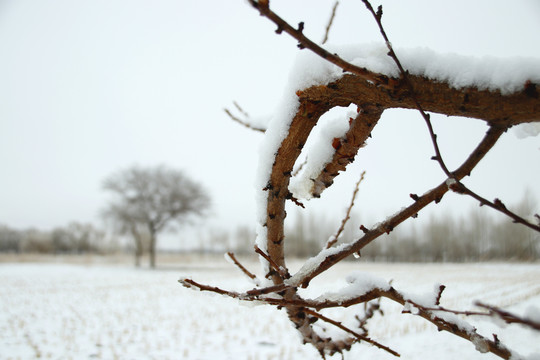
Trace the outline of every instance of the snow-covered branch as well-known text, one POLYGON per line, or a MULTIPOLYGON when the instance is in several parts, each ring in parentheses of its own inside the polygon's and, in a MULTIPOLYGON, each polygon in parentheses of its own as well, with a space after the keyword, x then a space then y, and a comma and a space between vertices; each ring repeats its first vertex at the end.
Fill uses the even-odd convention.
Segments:
MULTIPOLYGON (((444 287, 439 286, 429 300, 412 297, 396 289, 388 283, 360 275, 348 279, 349 285, 337 292, 323 294, 314 299, 303 298, 297 288, 309 287, 312 280, 352 254, 359 253, 365 246, 417 214, 429 204, 440 202, 448 190, 466 194, 508 215, 514 220, 540 231, 539 227, 519 217, 508 210, 500 200, 489 202, 464 186, 460 181, 469 175, 500 138, 510 127, 520 124, 540 122, 540 62, 526 60, 512 61, 491 59, 487 70, 483 60, 436 54, 426 50, 394 50, 382 25, 382 6, 375 10, 367 0, 362 0, 375 19, 386 45, 325 49, 304 35, 304 22, 293 27, 271 9, 268 1, 249 0, 250 4, 276 25, 278 34, 285 32, 297 40, 299 49, 310 49, 292 73, 284 101, 263 130, 265 134, 257 177, 258 195, 258 221, 255 251, 262 259, 264 275, 254 288, 243 292, 234 292, 184 279, 182 285, 204 291, 208 291, 243 300, 260 302, 283 308, 306 343, 312 344, 322 355, 346 352, 355 342, 364 341, 397 355, 395 351, 367 337, 367 325, 377 307, 373 307, 359 323, 358 331, 319 312, 325 308, 342 308, 385 298, 402 305, 405 313, 419 316, 443 330, 467 340, 480 352, 490 352, 507 360, 514 355, 496 336, 491 340, 479 334, 475 328, 458 316, 482 315, 502 318, 509 322, 518 322, 536 329, 537 323, 485 305, 486 313, 451 310, 441 307, 440 302, 444 287), (285 207, 288 200, 302 206, 300 200, 319 197, 349 165, 379 122, 384 120, 384 111, 395 108, 419 110, 426 122, 435 152, 433 159, 439 163, 447 179, 420 195, 410 194, 413 202, 369 229, 362 225, 363 236, 335 246, 341 230, 319 254, 307 260, 296 273, 291 275, 286 264, 285 207), (460 166, 454 169, 448 168, 438 147, 437 136, 431 124, 429 113, 471 118, 486 122, 489 128, 484 137, 460 166), (354 104, 358 111, 329 138, 324 139, 326 151, 320 156, 307 155, 310 160, 299 175, 294 169, 307 141, 321 117, 335 107, 347 107, 354 104), (319 333, 313 325, 316 321, 324 321, 347 332, 349 337, 344 340, 334 339, 319 333), (468 69, 467 75, 462 75, 461 69, 468 69)), ((241 118, 226 110, 230 117, 248 127, 253 128, 249 115, 236 105, 241 118)), ((232 255, 229 260, 253 281, 257 277, 242 266, 232 255)), ((354 203, 354 196, 342 224, 346 223, 354 203)))

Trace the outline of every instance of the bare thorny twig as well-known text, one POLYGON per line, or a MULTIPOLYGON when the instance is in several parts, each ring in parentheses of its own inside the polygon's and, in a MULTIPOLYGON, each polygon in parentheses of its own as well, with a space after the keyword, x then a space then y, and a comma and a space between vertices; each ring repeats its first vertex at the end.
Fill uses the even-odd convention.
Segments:
MULTIPOLYGON (((418 95, 415 85, 439 86, 438 91, 453 92, 445 84, 434 85, 423 79, 411 76, 401 64, 382 26, 382 6, 375 11, 368 0, 362 0, 375 19, 393 60, 400 71, 401 79, 395 79, 360 68, 325 50, 303 34, 304 23, 294 28, 270 9, 268 1, 248 0, 259 13, 277 25, 276 33, 286 32, 299 42, 298 47, 308 49, 344 70, 343 78, 323 88, 317 87, 297 91, 300 106, 290 126, 289 132, 275 156, 272 173, 265 189, 268 193, 267 208, 267 248, 264 252, 256 245, 255 252, 269 263, 267 278, 272 279, 272 285, 264 285, 242 292, 235 292, 202 284, 190 279, 179 280, 184 286, 212 292, 247 301, 257 301, 286 309, 290 319, 307 342, 312 344, 323 357, 347 350, 356 342, 366 342, 399 357, 397 352, 367 336, 367 322, 379 308, 372 300, 388 299, 404 306, 404 313, 412 313, 436 325, 438 329, 447 331, 473 343, 480 352, 488 351, 507 360, 513 355, 495 335, 493 340, 483 337, 474 329, 466 329, 441 314, 446 313, 470 316, 497 316, 510 323, 519 323, 538 330, 539 324, 485 304, 476 304, 486 312, 450 310, 441 306, 440 301, 444 287, 439 287, 434 303, 428 306, 408 297, 390 285, 376 286, 360 294, 336 301, 328 298, 307 299, 298 295, 297 288, 309 286, 310 281, 342 260, 355 253, 382 235, 388 233, 405 220, 417 216, 418 212, 431 203, 440 201, 448 190, 467 195, 511 217, 515 221, 540 232, 540 228, 508 210, 500 200, 488 201, 464 186, 460 180, 469 174, 509 127, 524 120, 510 115, 485 115, 470 109, 469 116, 482 118, 488 122, 489 128, 485 136, 460 167, 450 172, 443 159, 429 115, 426 111, 441 112, 452 115, 454 110, 441 110, 440 105, 426 94, 418 95), (340 141, 333 159, 314 182, 313 194, 317 196, 332 184, 332 179, 350 163, 376 124, 385 109, 395 107, 416 108, 425 120, 435 151, 434 157, 448 179, 420 196, 411 194, 414 202, 371 229, 361 226, 364 235, 352 242, 333 247, 347 222, 363 175, 356 185, 350 205, 339 229, 319 255, 309 260, 303 268, 291 276, 285 264, 283 245, 284 241, 283 227, 285 200, 295 201, 288 189, 289 179, 293 174, 293 167, 307 138, 319 117, 333 107, 347 105, 355 102, 359 109, 357 119, 351 119, 349 132, 340 141), (321 308, 346 307, 357 304, 368 304, 364 318, 358 320, 360 333, 320 313, 321 308), (318 334, 312 326, 315 321, 323 321, 341 329, 352 336, 344 341, 336 341, 318 334), (376 92, 376 105, 358 95, 347 98, 340 96, 337 101, 333 96, 350 85, 362 95, 376 92), (514 120, 506 122, 500 118, 514 120), (406 98, 413 100, 408 104, 406 98)), ((230 253, 229 257, 239 269, 257 284, 264 284, 230 253)), ((226 110, 232 119, 250 128, 249 122, 239 119, 226 110)), ((326 38, 335 14, 336 2, 326 32, 326 38)), ((249 120, 249 115, 235 105, 244 118, 249 120)), ((494 94, 479 94, 488 98, 494 94)))

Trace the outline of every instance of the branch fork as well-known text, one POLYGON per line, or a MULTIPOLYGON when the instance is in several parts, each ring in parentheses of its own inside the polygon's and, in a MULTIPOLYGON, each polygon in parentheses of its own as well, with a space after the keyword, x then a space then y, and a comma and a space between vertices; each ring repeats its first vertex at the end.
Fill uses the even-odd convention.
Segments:
MULTIPOLYGON (((256 245, 255 252, 269 264, 266 276, 273 284, 240 292, 234 292, 184 279, 179 281, 186 287, 212 292, 246 301, 256 301, 283 308, 306 342, 312 344, 322 355, 346 352, 356 342, 366 342, 396 356, 397 352, 367 336, 367 325, 374 313, 381 310, 378 301, 385 298, 404 306, 404 312, 419 316, 443 330, 468 340, 481 352, 490 352, 504 359, 509 359, 514 355, 495 335, 491 340, 479 334, 474 327, 463 321, 457 321, 457 315, 472 316, 498 316, 511 323, 520 323, 538 330, 538 324, 481 303, 477 304, 486 312, 457 311, 445 308, 439 304, 445 287, 441 285, 436 290, 433 303, 428 305, 407 296, 390 285, 373 287, 353 296, 337 299, 322 296, 315 299, 305 299, 298 293, 298 287, 308 287, 312 280, 344 259, 361 251, 365 246, 409 219, 417 216, 420 211, 430 204, 439 202, 448 191, 473 197, 479 202, 505 214, 513 220, 540 232, 540 227, 510 212, 501 200, 488 201, 467 188, 462 182, 492 148, 500 137, 513 125, 529 122, 531 118, 540 119, 540 100, 534 96, 537 86, 529 83, 528 91, 505 96, 472 87, 458 90, 443 82, 437 82, 425 77, 409 74, 400 62, 382 25, 383 10, 381 5, 375 11, 368 0, 362 0, 369 12, 373 15, 388 49, 388 54, 394 61, 400 72, 399 78, 391 78, 354 65, 331 53, 305 36, 303 21, 294 28, 269 8, 269 0, 249 0, 252 6, 277 26, 276 34, 287 33, 298 41, 299 47, 307 49, 341 68, 344 74, 332 83, 300 89, 296 92, 299 104, 286 135, 274 156, 271 173, 264 188, 266 199, 266 218, 263 225, 266 229, 265 252, 256 245), (349 218, 363 175, 356 185, 352 199, 339 229, 317 256, 307 260, 303 267, 295 274, 290 274, 285 261, 285 248, 287 240, 284 233, 285 205, 287 200, 304 207, 289 191, 290 178, 295 175, 293 168, 312 130, 321 116, 336 106, 346 107, 355 103, 359 110, 355 118, 350 120, 347 134, 331 142, 334 152, 331 159, 313 180, 312 197, 319 197, 350 164, 377 124, 385 110, 394 108, 417 109, 426 123, 435 155, 431 158, 438 163, 446 179, 421 195, 411 194, 412 203, 372 228, 360 227, 364 235, 341 244, 336 245, 349 218), (486 134, 461 165, 452 171, 447 167, 438 145, 437 136, 431 122, 429 112, 484 120, 488 126, 486 134), (364 319, 359 318, 358 330, 345 327, 342 323, 321 314, 321 310, 333 307, 346 307, 365 303, 366 311, 364 319), (314 321, 322 321, 337 327, 350 335, 345 341, 323 337, 313 327, 314 321), (464 95, 474 106, 463 107, 464 95)), ((233 263, 253 281, 258 278, 240 264, 234 255, 228 254, 233 263)), ((234 117, 228 110, 229 117, 245 125, 249 122, 234 117)), ((238 110, 246 120, 248 115, 237 105, 238 110)))

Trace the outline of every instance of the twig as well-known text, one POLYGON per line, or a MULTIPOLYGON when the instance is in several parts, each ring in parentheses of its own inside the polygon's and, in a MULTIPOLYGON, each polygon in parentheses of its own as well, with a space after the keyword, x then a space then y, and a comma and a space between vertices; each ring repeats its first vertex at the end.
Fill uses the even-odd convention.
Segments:
POLYGON ((386 88, 393 88, 393 85, 386 76, 374 73, 364 68, 359 67, 346 61, 337 55, 329 52, 305 36, 302 31, 303 29, 303 24, 297 28, 295 28, 289 24, 274 12, 265 4, 259 1, 249 0, 250 4, 256 9, 259 10, 260 14, 276 24, 277 26, 276 33, 279 34, 286 32, 299 42, 299 47, 309 49, 324 59, 336 65, 345 71, 352 73, 364 79, 386 88))
POLYGON ((295 197, 294 197, 292 193, 290 193, 287 195, 287 199, 290 200, 296 205, 302 208, 306 208, 305 207, 302 202, 301 202, 295 197))
POLYGON ((418 100, 413 86, 408 76, 408 72, 405 70, 396 54, 384 29, 382 23, 382 5, 379 6, 376 13, 368 0, 362 0, 366 7, 373 16, 385 41, 387 47, 389 51, 388 55, 394 60, 406 85, 409 89, 411 98, 413 99, 418 110, 425 121, 428 128, 435 152, 434 160, 438 161, 443 171, 448 177, 452 177, 452 175, 448 169, 442 157, 436 138, 430 118, 430 116, 426 113, 418 100))
POLYGON ((232 260, 235 265, 246 275, 253 280, 257 278, 256 275, 255 275, 246 269, 236 258, 233 252, 227 252, 228 257, 232 260))
POLYGON ((476 302, 475 305, 486 309, 492 314, 496 314, 498 316, 508 324, 517 323, 531 328, 540 331, 540 323, 527 318, 523 318, 506 311, 500 309, 496 307, 484 304, 480 302, 476 302))
POLYGON ((254 248, 256 253, 263 257, 270 265, 280 276, 282 279, 286 279, 290 278, 290 276, 289 272, 285 269, 277 265, 275 261, 267 254, 263 251, 262 251, 256 244, 254 248))
POLYGON ((364 303, 364 315, 361 319, 358 315, 354 316, 359 323, 359 328, 363 330, 366 336, 367 336, 369 332, 367 328, 367 323, 377 312, 384 316, 384 313, 380 306, 380 302, 381 298, 379 297, 376 302, 374 301, 364 303))
POLYGON ((449 186, 451 190, 457 193, 470 196, 480 202, 480 206, 485 205, 498 211, 504 214, 512 219, 515 223, 519 223, 536 231, 540 232, 540 225, 536 225, 528 221, 522 217, 513 212, 508 209, 500 199, 496 199, 492 202, 479 195, 466 187, 463 183, 457 181, 449 186))
POLYGON ((246 292, 247 295, 252 296, 257 296, 272 293, 277 293, 287 289, 291 287, 285 284, 280 284, 278 285, 270 286, 263 288, 253 289, 246 292))
POLYGON ((293 177, 298 175, 304 166, 307 164, 308 160, 307 155, 306 157, 302 163, 296 168, 292 174, 293 177))
POLYGON ((445 285, 440 285, 438 289, 438 291, 436 297, 435 304, 439 306, 440 305, 440 301, 443 293, 446 287, 445 285))
MULTIPOLYGON (((224 111, 233 121, 237 122, 245 127, 255 131, 265 133, 266 131, 266 129, 261 128, 253 126, 248 122, 239 118, 231 113, 231 111, 226 108, 224 108, 224 111)), ((243 113, 244 115, 246 114, 244 113, 243 113)))
MULTIPOLYGON (((439 305, 436 307, 427 307, 419 304, 412 300, 408 299, 407 302, 414 306, 414 307, 418 309, 422 309, 423 311, 432 312, 439 312, 437 311, 451 313, 456 315, 475 316, 490 316, 490 314, 485 312, 455 310, 446 308, 439 305)), ((404 311, 401 313, 412 313, 409 311, 404 311)))
POLYGON ((332 26, 334 18, 335 18, 337 8, 339 4, 339 0, 336 0, 335 4, 334 4, 330 18, 326 27, 325 33, 324 37, 322 41, 322 44, 325 44, 327 42, 329 34, 329 32, 332 26))
POLYGON ((329 239, 326 245, 326 249, 327 249, 333 246, 338 240, 345 227, 346 224, 350 218, 350 214, 354 205, 354 203, 356 196, 358 192, 360 183, 364 180, 365 172, 364 170, 361 174, 360 178, 357 182, 354 189, 350 204, 346 212, 346 214, 342 221, 340 226, 333 238, 329 239))
POLYGON ((465 339, 475 344, 478 351, 485 352, 490 352, 504 359, 510 359, 513 355, 511 351, 507 348, 495 338, 495 341, 490 340, 478 334, 474 328, 465 330, 462 326, 450 320, 438 317, 434 311, 428 310, 421 306, 416 304, 393 288, 388 291, 384 291, 380 294, 386 298, 390 299, 402 305, 409 303, 413 304, 417 308, 418 313, 413 315, 419 316, 432 323, 437 327, 439 331, 443 330, 465 339))
POLYGON ((215 293, 246 301, 253 301, 257 300, 266 302, 270 304, 279 305, 283 305, 288 304, 305 306, 307 302, 301 301, 296 303, 294 302, 273 298, 267 298, 269 299, 259 296, 271 293, 276 293, 291 287, 285 284, 282 284, 263 288, 250 290, 244 293, 241 293, 225 290, 218 287, 202 284, 190 279, 181 279, 177 281, 187 288, 193 288, 202 291, 206 291, 215 293))
POLYGON ((234 298, 242 298, 242 294, 235 292, 230 291, 221 289, 221 288, 201 284, 191 279, 181 279, 177 281, 185 287, 190 288, 195 288, 200 290, 201 291, 207 291, 216 293, 234 298))
POLYGON ((383 350, 384 350, 397 357, 400 357, 400 354, 386 346, 375 341, 366 336, 360 334, 348 328, 342 324, 310 309, 304 309, 304 312, 315 317, 331 324, 350 334, 354 336, 359 340, 367 342, 383 350))
POLYGON ((233 104, 242 115, 244 115, 244 117, 248 118, 250 117, 248 113, 235 101, 233 101, 233 104))

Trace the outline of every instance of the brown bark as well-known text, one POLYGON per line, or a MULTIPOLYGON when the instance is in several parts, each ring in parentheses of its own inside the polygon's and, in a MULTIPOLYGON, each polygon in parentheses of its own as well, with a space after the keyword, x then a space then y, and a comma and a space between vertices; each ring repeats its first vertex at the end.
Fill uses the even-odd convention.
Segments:
MULTIPOLYGON (((300 106, 290 125, 289 132, 276 153, 271 175, 267 187, 267 237, 268 255, 278 266, 286 269, 284 224, 286 200, 291 198, 288 188, 292 170, 311 131, 321 116, 333 107, 354 104, 358 106, 358 116, 350 121, 350 128, 343 138, 333 144, 336 150, 332 159, 313 181, 312 196, 318 196, 333 183, 333 179, 351 163, 385 110, 391 108, 415 109, 420 102, 426 111, 455 116, 469 117, 486 121, 491 126, 486 136, 465 162, 449 176, 458 181, 467 176, 507 129, 514 125, 540 119, 540 102, 535 85, 524 86, 524 91, 506 96, 497 93, 470 88, 456 90, 447 84, 416 76, 410 76, 409 80, 415 88, 415 98, 411 98, 409 87, 399 86, 399 80, 389 82, 398 85, 392 89, 379 86, 356 75, 345 75, 340 79, 327 85, 314 86, 297 92, 300 106)), ((416 198, 413 204, 396 214, 375 229, 365 229, 365 235, 340 251, 327 257, 306 276, 293 285, 307 287, 311 279, 350 255, 359 251, 367 244, 414 215, 430 203, 439 201, 450 188, 446 182, 437 186, 422 196, 416 198)), ((285 306, 290 319, 301 333, 306 342, 310 343, 323 354, 343 351, 351 346, 352 342, 335 343, 316 334, 311 325, 313 318, 306 315, 301 306, 294 305, 299 298, 295 288, 289 288, 282 293, 284 301, 289 302, 290 306, 285 306)), ((285 278, 274 270, 269 271, 275 285, 283 284, 285 278)), ((507 359, 508 353, 501 354, 499 348, 493 347, 488 350, 507 359)), ((459 332, 441 325, 442 329, 454 332, 459 336, 464 336, 459 332)))
MULTIPOLYGON (((311 131, 321 116, 335 106, 348 106, 354 103, 360 108, 359 116, 352 121, 350 129, 343 139, 331 162, 326 165, 323 171, 314 181, 313 194, 318 197, 333 182, 333 178, 351 162, 385 109, 394 108, 416 109, 407 86, 397 86, 392 90, 378 86, 358 76, 346 74, 340 79, 327 85, 314 86, 297 92, 300 104, 299 108, 291 123, 288 136, 284 139, 276 155, 268 185, 267 221, 268 235, 268 255, 280 266, 285 266, 284 255, 284 234, 285 202, 290 196, 288 187, 292 169, 311 131)), ((417 101, 421 103, 426 111, 453 116, 460 116, 484 120, 489 124, 503 130, 517 124, 540 120, 540 100, 538 96, 538 87, 533 84, 524 84, 523 92, 507 95, 473 88, 455 89, 444 83, 417 76, 408 76, 414 87, 417 101)), ((282 279, 275 273, 273 277, 275 283, 281 283, 282 279)), ((394 80, 395 85, 399 85, 399 80, 394 80)))
MULTIPOLYGON (((399 357, 397 352, 346 327, 340 323, 314 311, 330 307, 345 307, 384 297, 406 306, 411 301, 393 288, 386 290, 376 288, 345 301, 315 300, 303 299, 297 291, 297 286, 307 287, 312 279, 345 258, 357 252, 383 234, 388 233, 431 203, 440 201, 444 194, 450 190, 470 195, 460 180, 470 173, 508 128, 517 124, 540 121, 540 102, 538 85, 526 82, 521 91, 508 95, 472 87, 456 89, 443 82, 419 76, 409 75, 401 65, 381 25, 382 6, 375 11, 367 0, 362 0, 375 18, 389 50, 389 54, 395 61, 402 76, 399 80, 357 66, 324 49, 303 34, 303 22, 295 29, 270 9, 268 1, 250 0, 251 5, 277 26, 276 34, 287 33, 297 40, 299 49, 306 48, 342 69, 345 75, 330 84, 314 86, 297 91, 299 108, 291 122, 288 133, 276 153, 270 177, 264 189, 267 193, 266 223, 267 233, 267 254, 256 248, 257 252, 270 264, 267 276, 271 278, 274 284, 265 288, 257 288, 242 294, 200 284, 188 279, 181 281, 184 285, 245 300, 256 300, 284 308, 305 342, 313 345, 323 357, 348 350, 355 341, 368 342, 399 357), (284 231, 286 199, 299 203, 288 190, 293 168, 312 130, 322 115, 336 106, 346 107, 352 104, 358 105, 358 116, 350 120, 348 132, 341 139, 333 139, 334 155, 322 171, 313 178, 312 196, 319 197, 324 190, 333 184, 334 178, 352 162, 387 108, 419 109, 429 129, 436 155, 434 159, 438 161, 447 179, 420 196, 410 194, 414 202, 371 229, 360 226, 364 233, 362 237, 339 248, 326 249, 291 278, 285 263, 285 251, 286 241, 284 231), (436 138, 427 112, 484 120, 489 126, 486 135, 460 167, 452 171, 447 168, 438 149, 436 138), (324 321, 354 335, 341 342, 315 333, 312 324, 316 321, 324 321)), ((438 317, 437 309, 429 309, 416 304, 418 315, 436 325, 439 330, 444 330, 470 341, 482 352, 488 351, 504 359, 510 358, 513 354, 495 337, 493 341, 483 337, 473 329, 465 330, 456 322, 438 317)), ((491 206, 499 210, 505 206, 497 199, 491 206)), ((437 307, 443 290, 441 286, 436 303, 437 307)), ((512 217, 516 222, 527 223, 519 217, 512 217)), ((490 204, 486 199, 480 199, 481 204, 490 204)))

